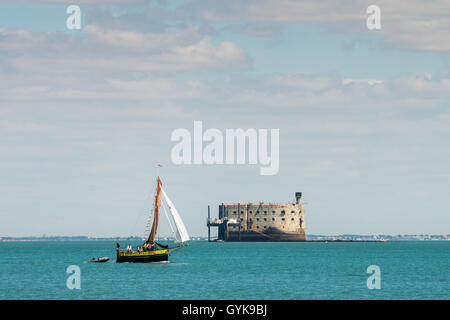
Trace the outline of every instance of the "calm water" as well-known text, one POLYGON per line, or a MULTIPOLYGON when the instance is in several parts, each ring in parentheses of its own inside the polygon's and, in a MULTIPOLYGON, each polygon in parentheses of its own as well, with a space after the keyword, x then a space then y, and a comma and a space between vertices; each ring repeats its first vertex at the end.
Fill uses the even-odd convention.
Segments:
POLYGON ((376 243, 212 243, 197 241, 179 252, 170 263, 150 264, 115 264, 115 242, 0 242, 0 299, 450 299, 450 242, 398 242, 376 243), (66 286, 66 268, 70 265, 78 265, 81 269, 81 290, 69 290, 66 286), (368 290, 366 284, 367 277, 366 270, 369 265, 378 265, 381 270, 381 290, 368 290), (107 256, 112 258, 109 263, 100 264, 86 263, 89 258, 107 256))

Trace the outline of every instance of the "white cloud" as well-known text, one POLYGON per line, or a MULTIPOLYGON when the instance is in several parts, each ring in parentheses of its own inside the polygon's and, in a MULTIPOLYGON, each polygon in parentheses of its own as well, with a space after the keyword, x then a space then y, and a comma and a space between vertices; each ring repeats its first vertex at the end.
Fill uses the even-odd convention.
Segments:
MULTIPOLYGON (((345 1, 327 0, 323 1, 307 0, 302 1, 286 0, 242 1, 238 0, 222 2, 214 2, 213 6, 210 1, 198 0, 188 5, 198 18, 213 21, 242 22, 256 21, 262 23, 274 22, 283 23, 292 23, 315 22, 327 24, 334 30, 342 30, 350 32, 374 33, 366 29, 366 8, 374 3, 369 0, 359 0, 345 1)), ((383 35, 386 42, 395 47, 417 50, 439 51, 446 52, 450 51, 450 0, 444 0, 425 1, 420 0, 380 0, 375 3, 381 8, 381 21, 382 29, 375 32, 383 35)))
POLYGON ((396 110, 429 109, 446 103, 450 97, 449 83, 450 79, 450 73, 445 70, 433 73, 415 73, 386 80, 376 79, 344 79, 336 74, 313 73, 277 74, 250 78, 245 80, 252 85, 242 86, 240 82, 232 95, 225 95, 230 89, 224 89, 223 96, 220 90, 216 90, 216 95, 220 95, 220 100, 225 101, 230 105, 245 105, 248 112, 255 112, 259 108, 277 109, 281 112, 292 112, 303 109, 314 108, 324 110, 330 109, 361 110, 386 110, 391 109, 396 110))
POLYGON ((323 74, 313 74, 298 73, 296 74, 281 74, 275 75, 271 77, 271 82, 275 85, 280 85, 289 88, 307 91, 318 91, 325 90, 339 86, 341 81, 337 75, 323 74))
POLYGON ((164 50, 176 48, 185 45, 189 45, 193 43, 202 40, 203 36, 199 31, 197 27, 189 27, 185 29, 178 30, 171 32, 152 33, 148 32, 126 31, 118 29, 106 29, 97 25, 89 24, 82 28, 87 36, 96 43, 103 44, 113 47, 121 47, 135 50, 146 51, 154 49, 164 50))
POLYGON ((141 72, 182 71, 200 69, 249 68, 249 60, 242 48, 230 41, 223 41, 215 45, 210 37, 200 35, 194 27, 183 31, 166 34, 142 33, 111 30, 106 31, 97 26, 87 25, 84 37, 77 37, 67 34, 52 32, 36 34, 22 30, 12 30, 0 29, 0 37, 2 44, 0 51, 8 54, 2 64, 19 72, 30 72, 50 75, 62 72, 69 75, 74 73, 103 71, 109 73, 126 71, 130 72, 137 71, 141 72))

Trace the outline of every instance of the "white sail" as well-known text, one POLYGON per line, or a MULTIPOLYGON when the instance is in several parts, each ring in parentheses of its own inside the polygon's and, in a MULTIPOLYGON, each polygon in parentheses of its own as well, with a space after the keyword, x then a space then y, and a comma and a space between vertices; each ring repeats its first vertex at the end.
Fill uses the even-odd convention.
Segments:
POLYGON ((168 197, 163 188, 161 188, 164 198, 169 208, 169 210, 174 221, 176 227, 175 242, 183 242, 188 241, 191 239, 190 238, 187 231, 185 226, 177 210, 174 205, 168 197))

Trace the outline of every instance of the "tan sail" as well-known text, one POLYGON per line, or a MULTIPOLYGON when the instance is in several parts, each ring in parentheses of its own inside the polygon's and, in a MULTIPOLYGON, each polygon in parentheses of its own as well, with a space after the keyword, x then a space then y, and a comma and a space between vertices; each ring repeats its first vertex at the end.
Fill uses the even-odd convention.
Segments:
POLYGON ((156 235, 159 218, 159 215, 161 203, 161 192, 162 182, 158 176, 157 179, 157 187, 155 199, 155 205, 154 210, 153 223, 150 234, 148 239, 148 243, 153 244, 154 244, 154 240, 156 235))

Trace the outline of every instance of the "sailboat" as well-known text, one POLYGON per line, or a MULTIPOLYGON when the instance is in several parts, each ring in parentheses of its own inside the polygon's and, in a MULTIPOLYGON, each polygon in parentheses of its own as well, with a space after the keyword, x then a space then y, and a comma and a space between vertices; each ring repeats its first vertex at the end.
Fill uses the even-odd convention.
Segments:
MULTIPOLYGON (((158 175, 153 214, 153 221, 149 236, 148 237, 142 247, 137 251, 133 251, 130 245, 127 250, 121 250, 119 244, 117 244, 117 257, 116 262, 129 262, 138 263, 159 262, 168 261, 171 251, 186 246, 190 238, 185 226, 177 210, 172 202, 164 191, 162 181, 158 175), (164 198, 165 202, 168 206, 171 218, 173 220, 175 229, 175 243, 182 243, 171 248, 167 245, 161 244, 155 241, 156 234, 158 226, 162 198, 164 198)), ((169 224, 172 226, 169 218, 169 224)))

